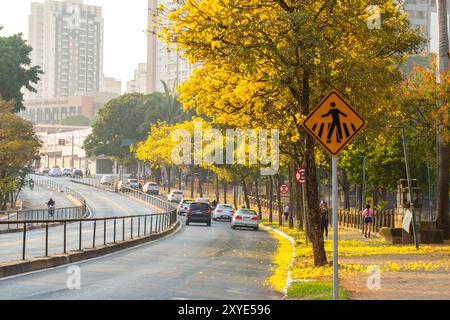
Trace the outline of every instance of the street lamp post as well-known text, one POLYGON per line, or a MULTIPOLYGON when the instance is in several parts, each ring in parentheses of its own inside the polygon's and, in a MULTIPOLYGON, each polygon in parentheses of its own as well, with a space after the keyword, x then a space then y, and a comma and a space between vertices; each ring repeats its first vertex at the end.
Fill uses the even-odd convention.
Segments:
POLYGON ((419 245, 416 228, 416 220, 413 201, 412 200, 412 187, 410 169, 409 165, 407 148, 406 141, 406 132, 404 127, 400 126, 394 126, 393 128, 401 129, 402 131, 402 138, 404 155, 406 170, 407 179, 408 187, 408 197, 409 205, 412 216, 413 235, 416 248, 419 249, 419 245))

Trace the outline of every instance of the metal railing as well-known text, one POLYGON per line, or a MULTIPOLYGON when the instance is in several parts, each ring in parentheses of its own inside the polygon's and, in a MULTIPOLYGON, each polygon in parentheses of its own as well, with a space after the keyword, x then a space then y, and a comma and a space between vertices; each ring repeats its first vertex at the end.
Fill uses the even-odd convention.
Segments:
MULTIPOLYGON (((127 188, 123 190, 117 190, 118 193, 128 197, 143 201, 151 205, 159 208, 163 211, 167 212, 173 210, 177 209, 177 204, 171 203, 164 200, 158 197, 153 195, 147 194, 141 191, 127 188)), ((107 184, 101 185, 99 179, 91 178, 81 178, 77 179, 73 179, 70 181, 74 182, 113 192, 116 192, 116 188, 115 185, 107 184)))
POLYGON ((63 233, 62 242, 63 254, 67 254, 68 250, 72 247, 72 251, 77 251, 81 252, 85 249, 93 249, 97 248, 100 242, 103 246, 110 244, 116 244, 120 241, 125 241, 148 236, 164 233, 173 227, 177 222, 177 214, 175 210, 171 211, 172 212, 144 215, 128 216, 88 219, 77 219, 49 220, 45 221, 39 220, 9 221, 0 221, 0 225, 21 224, 23 229, 22 248, 22 260, 26 260, 27 238, 27 230, 30 225, 37 224, 41 224, 45 225, 44 251, 45 257, 49 257, 49 225, 55 223, 59 223, 63 225, 63 233), (67 224, 78 223, 77 240, 75 245, 68 243, 68 233, 67 224), (91 238, 91 246, 87 247, 83 246, 83 230, 90 227, 92 231, 91 238))
POLYGON ((50 189, 58 192, 62 192, 84 205, 86 204, 86 202, 84 198, 81 194, 74 190, 69 187, 63 185, 59 183, 52 179, 44 177, 43 176, 31 175, 36 185, 37 184, 46 187, 50 189))

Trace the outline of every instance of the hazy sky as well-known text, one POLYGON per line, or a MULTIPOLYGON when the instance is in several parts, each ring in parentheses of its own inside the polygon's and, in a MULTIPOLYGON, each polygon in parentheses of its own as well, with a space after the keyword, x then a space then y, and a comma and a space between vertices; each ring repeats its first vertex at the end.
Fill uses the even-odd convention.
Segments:
MULTIPOLYGON (((117 0, 84 0, 85 4, 101 6, 103 9, 103 16, 105 24, 104 61, 104 70, 105 76, 114 77, 122 80, 122 84, 123 90, 126 81, 132 79, 134 70, 140 62, 146 62, 147 48, 145 31, 147 27, 147 0, 131 0, 127 1, 117 0)), ((4 28, 0 31, 0 35, 4 36, 22 32, 26 39, 28 36, 28 16, 30 12, 30 4, 33 2, 44 2, 44 0, 0 0, 0 23, 4 28)))

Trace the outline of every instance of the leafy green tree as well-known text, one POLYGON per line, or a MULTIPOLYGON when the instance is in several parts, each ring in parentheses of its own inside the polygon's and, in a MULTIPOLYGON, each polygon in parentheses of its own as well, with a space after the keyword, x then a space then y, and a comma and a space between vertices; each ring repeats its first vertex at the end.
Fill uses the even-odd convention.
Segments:
MULTIPOLYGON (((25 109, 23 102, 23 94, 22 89, 24 88, 31 92, 36 92, 32 84, 37 84, 39 80, 39 76, 42 72, 39 66, 32 66, 30 55, 32 48, 26 44, 22 37, 22 33, 7 37, 0 37, 0 95, 5 101, 14 100, 14 106, 13 111, 17 113, 18 112, 25 109)), ((2 28, 0 25, 0 32, 2 28)))

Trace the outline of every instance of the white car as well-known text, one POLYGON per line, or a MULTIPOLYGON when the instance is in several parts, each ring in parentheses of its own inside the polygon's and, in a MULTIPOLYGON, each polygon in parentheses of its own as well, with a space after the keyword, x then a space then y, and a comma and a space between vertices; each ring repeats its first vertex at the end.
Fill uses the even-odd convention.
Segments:
POLYGON ((229 220, 231 221, 233 216, 235 212, 232 205, 228 204, 218 204, 213 214, 213 219, 214 221, 221 220, 229 220))
POLYGON ((240 209, 233 215, 231 223, 231 228, 234 229, 242 227, 243 228, 251 228, 257 231, 259 230, 259 219, 258 214, 256 211, 248 209, 240 209))
POLYGON ((100 183, 102 185, 112 185, 114 182, 114 177, 110 175, 105 175, 101 178, 100 183))
POLYGON ((184 197, 184 195, 183 191, 177 190, 172 190, 168 196, 168 201, 171 202, 180 202, 184 197))
POLYGON ((189 209, 189 205, 193 202, 194 202, 194 200, 188 199, 182 199, 179 204, 177 210, 178 215, 182 215, 186 214, 187 210, 189 209))
POLYGON ((198 198, 194 201, 197 202, 206 203, 210 204, 210 200, 205 198, 198 198))
POLYGON ((148 182, 143 186, 143 190, 141 190, 145 193, 155 195, 159 195, 159 187, 157 183, 153 182, 148 182))
POLYGON ((49 171, 48 175, 51 177, 62 177, 63 173, 61 169, 59 168, 53 168, 49 171))
POLYGON ((137 190, 138 188, 139 190, 139 180, 135 179, 127 179, 126 184, 129 188, 137 190))
POLYGON ((62 172, 62 175, 66 177, 67 177, 71 176, 72 170, 73 169, 68 168, 64 168, 62 172))

